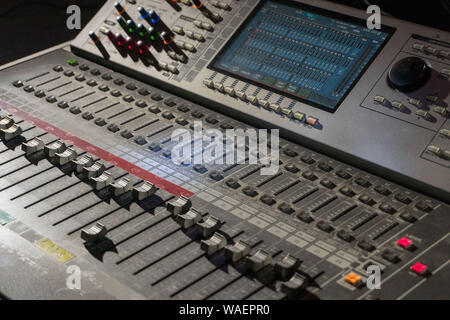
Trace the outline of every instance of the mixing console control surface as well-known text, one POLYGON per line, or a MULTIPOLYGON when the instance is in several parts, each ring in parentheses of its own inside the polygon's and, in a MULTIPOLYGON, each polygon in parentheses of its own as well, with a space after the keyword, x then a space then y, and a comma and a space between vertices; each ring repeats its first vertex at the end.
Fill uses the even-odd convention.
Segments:
POLYGON ((174 163, 170 159, 175 144, 170 135, 178 128, 194 131, 193 121, 203 120, 203 130, 249 129, 249 125, 74 55, 62 49, 51 53, 2 71, 0 76, 0 203, 0 239, 2 260, 8 261, 8 267, 2 269, 1 292, 11 298, 234 299, 342 299, 449 298, 443 283, 449 283, 450 222, 448 205, 435 199, 286 140, 280 140, 280 170, 273 176, 261 175, 262 166, 250 164, 195 165, 174 163), (69 290, 66 286, 67 266, 78 266, 84 274, 81 290, 69 290), (373 264, 382 270, 382 290, 368 290, 366 269, 373 264))

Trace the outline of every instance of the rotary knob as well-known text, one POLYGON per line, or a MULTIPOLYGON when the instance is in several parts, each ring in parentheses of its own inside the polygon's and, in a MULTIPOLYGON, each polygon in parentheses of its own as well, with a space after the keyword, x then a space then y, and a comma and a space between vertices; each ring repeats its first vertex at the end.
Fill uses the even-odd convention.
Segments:
POLYGON ((429 63, 423 59, 418 57, 408 57, 402 59, 395 63, 389 72, 388 77, 388 82, 391 87, 398 90, 402 92, 408 92, 416 90, 424 86, 431 76, 431 67, 429 63))

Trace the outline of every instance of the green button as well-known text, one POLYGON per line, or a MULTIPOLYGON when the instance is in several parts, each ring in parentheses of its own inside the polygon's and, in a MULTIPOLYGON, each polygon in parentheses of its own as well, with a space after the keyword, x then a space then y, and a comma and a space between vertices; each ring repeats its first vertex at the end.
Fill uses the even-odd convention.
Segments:
POLYGON ((294 114, 294 118, 300 121, 303 121, 305 117, 305 114, 300 112, 295 112, 294 114))
POLYGON ((77 60, 73 59, 69 60, 68 59, 67 63, 72 66, 77 66, 78 64, 77 60))

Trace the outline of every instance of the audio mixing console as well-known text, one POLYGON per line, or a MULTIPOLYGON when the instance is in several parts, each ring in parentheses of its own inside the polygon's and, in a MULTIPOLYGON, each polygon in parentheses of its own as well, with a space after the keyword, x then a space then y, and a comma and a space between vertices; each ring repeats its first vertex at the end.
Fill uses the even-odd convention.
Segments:
MULTIPOLYGON (((68 48, 61 48, 0 71, 0 293, 9 298, 54 299, 450 299, 450 113, 447 108, 450 101, 450 33, 384 17, 379 31, 366 28, 365 12, 322 1, 222 0, 128 0, 118 2, 108 1, 68 48), (195 163, 173 161, 176 129, 197 130, 200 122, 203 132, 235 129, 280 128, 278 171, 271 175, 263 175, 264 164, 243 163, 195 163), (69 268, 75 266, 81 270, 81 289, 75 290, 66 284, 69 268), (381 275, 381 289, 370 289, 368 269, 376 265, 381 275)), ((194 154, 206 154, 209 144, 193 139, 194 154)), ((234 147, 249 158, 252 150, 248 139, 234 147)), ((277 147, 268 143, 269 152, 277 147)))

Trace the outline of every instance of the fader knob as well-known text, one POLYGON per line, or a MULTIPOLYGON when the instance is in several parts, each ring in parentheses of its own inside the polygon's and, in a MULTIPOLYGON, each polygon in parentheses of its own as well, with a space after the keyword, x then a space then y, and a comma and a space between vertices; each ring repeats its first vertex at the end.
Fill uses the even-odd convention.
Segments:
POLYGON ((183 196, 173 200, 168 203, 167 204, 167 210, 173 214, 174 216, 185 213, 190 209, 192 205, 191 201, 187 198, 183 196))
POLYGON ((144 183, 137 187, 133 188, 133 196, 136 201, 142 201, 148 198, 154 194, 157 190, 156 186, 155 186, 151 183, 147 181, 144 182, 144 183))
POLYGON ((35 153, 44 149, 44 144, 42 140, 36 137, 29 141, 22 144, 22 150, 28 155, 35 153))
POLYGON ((431 67, 429 63, 423 59, 418 57, 408 57, 402 59, 395 63, 389 72, 388 76, 388 80, 389 84, 392 88, 396 89, 402 92, 408 92, 416 90, 424 86, 431 76, 431 67))

